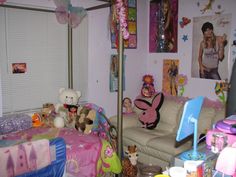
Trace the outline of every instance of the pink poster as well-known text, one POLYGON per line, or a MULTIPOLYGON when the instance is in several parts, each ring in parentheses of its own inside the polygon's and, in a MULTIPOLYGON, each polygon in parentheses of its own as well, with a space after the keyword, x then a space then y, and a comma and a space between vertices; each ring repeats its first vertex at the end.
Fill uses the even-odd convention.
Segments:
POLYGON ((150 2, 150 16, 149 47, 149 52, 152 53, 165 53, 163 52, 169 53, 167 52, 176 53, 177 51, 177 38, 178 16, 178 0, 166 0, 154 1, 154 0, 150 2))

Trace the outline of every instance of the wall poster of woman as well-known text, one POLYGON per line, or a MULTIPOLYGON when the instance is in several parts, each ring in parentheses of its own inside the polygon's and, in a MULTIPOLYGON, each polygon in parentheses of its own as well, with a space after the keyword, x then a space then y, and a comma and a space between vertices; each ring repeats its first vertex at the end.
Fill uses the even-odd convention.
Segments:
POLYGON ((163 62, 163 76, 162 91, 167 94, 175 96, 179 95, 178 94, 178 86, 176 82, 176 77, 178 76, 179 66, 179 60, 165 59, 163 62))
POLYGON ((158 52, 173 52, 171 53, 177 52, 177 38, 178 16, 178 0, 153 0, 151 1, 150 2, 150 16, 149 47, 149 52, 153 53, 158 52))
MULTIPOLYGON (((110 92, 113 92, 118 91, 118 68, 119 70, 118 66, 119 62, 118 64, 119 60, 118 55, 114 54, 115 55, 111 55, 110 66, 110 92)), ((124 70, 124 65, 123 67, 123 91, 125 87, 125 79, 124 70)), ((126 56, 122 57, 124 58, 124 61, 125 61, 126 56)), ((123 66, 124 64, 124 63, 123 61, 123 66)))
POLYGON ((192 49, 193 47, 192 56, 192 64, 191 73, 192 77, 205 79, 222 80, 228 79, 228 56, 230 44, 229 45, 229 40, 231 24, 231 14, 221 14, 223 15, 218 15, 198 17, 193 18, 193 42, 192 49))

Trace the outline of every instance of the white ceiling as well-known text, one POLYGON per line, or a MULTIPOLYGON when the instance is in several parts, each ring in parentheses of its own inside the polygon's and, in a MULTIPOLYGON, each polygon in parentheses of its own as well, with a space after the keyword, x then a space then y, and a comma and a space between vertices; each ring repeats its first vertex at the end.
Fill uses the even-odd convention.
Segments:
MULTIPOLYGON (((19 0, 7 0, 7 3, 5 4, 18 5, 29 6, 33 7, 35 6, 44 8, 48 8, 53 9, 55 8, 55 4, 54 4, 53 0, 19 0)), ((74 6, 78 6, 82 7, 87 8, 99 5, 106 3, 107 2, 103 2, 94 0, 71 0, 72 5, 74 6)))

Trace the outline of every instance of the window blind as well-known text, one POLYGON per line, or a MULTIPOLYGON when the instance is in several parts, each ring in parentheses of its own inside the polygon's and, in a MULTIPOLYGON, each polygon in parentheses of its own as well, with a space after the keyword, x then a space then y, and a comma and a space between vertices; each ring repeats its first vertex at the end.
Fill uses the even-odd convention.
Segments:
POLYGON ((0 69, 2 81, 2 94, 3 112, 9 112, 32 109, 43 107, 42 104, 47 102, 58 103, 58 94, 59 88, 68 86, 68 43, 67 26, 59 24, 56 20, 54 13, 33 11, 27 10, 6 8, 0 7, 0 69), (13 74, 12 69, 12 63, 26 63, 26 73, 21 73, 13 74))

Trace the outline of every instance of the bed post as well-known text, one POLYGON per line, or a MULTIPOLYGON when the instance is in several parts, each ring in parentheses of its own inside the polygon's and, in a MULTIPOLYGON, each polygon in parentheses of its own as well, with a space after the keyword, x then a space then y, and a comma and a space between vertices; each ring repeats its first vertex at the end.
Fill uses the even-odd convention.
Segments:
POLYGON ((73 56, 72 51, 73 53, 72 49, 73 51, 72 46, 73 48, 72 43, 72 28, 69 24, 68 26, 68 88, 74 89, 73 88, 73 56))
MULTIPOLYGON (((117 111, 117 115, 118 121, 117 119, 118 134, 118 138, 117 142, 118 148, 118 156, 122 161, 122 157, 123 139, 123 120, 122 109, 123 91, 123 59, 124 55, 123 44, 123 37, 121 28, 120 26, 119 33, 119 40, 118 55, 119 59, 118 70, 118 94, 117 111)), ((123 176, 121 175, 123 174, 118 174, 119 177, 123 176)))

